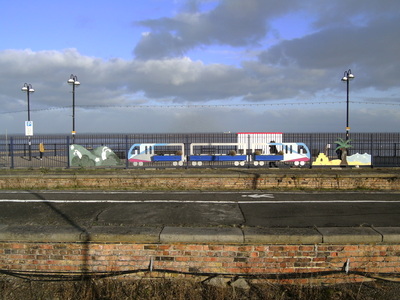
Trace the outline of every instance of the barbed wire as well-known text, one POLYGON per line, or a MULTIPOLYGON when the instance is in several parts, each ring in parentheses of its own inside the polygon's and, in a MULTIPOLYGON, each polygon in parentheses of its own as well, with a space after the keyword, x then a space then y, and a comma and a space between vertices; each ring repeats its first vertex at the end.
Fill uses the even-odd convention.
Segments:
MULTIPOLYGON (((197 104, 191 105, 191 104, 157 105, 75 105, 76 108, 90 109, 113 108, 127 108, 138 109, 149 108, 156 109, 163 108, 161 109, 186 108, 219 108, 252 107, 279 106, 309 105, 324 105, 341 104, 347 101, 319 101, 317 102, 298 102, 276 103, 251 103, 229 104, 197 104)), ((399 106, 400 103, 374 102, 362 101, 350 101, 350 103, 357 104, 378 105, 382 105, 399 106)), ((35 112, 57 110, 71 109, 73 106, 60 106, 58 107, 50 107, 44 108, 30 109, 30 111, 35 112)), ((26 112, 26 110, 19 110, 17 111, 10 111, 0 112, 0 114, 9 114, 26 112)))

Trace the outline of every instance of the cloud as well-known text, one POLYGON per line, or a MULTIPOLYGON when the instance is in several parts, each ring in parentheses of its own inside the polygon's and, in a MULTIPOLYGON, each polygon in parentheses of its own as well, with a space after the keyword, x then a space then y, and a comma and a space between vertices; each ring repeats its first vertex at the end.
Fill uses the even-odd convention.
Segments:
MULTIPOLYGON (((76 126, 77 134, 90 133, 182 133, 205 132, 234 132, 249 131, 260 132, 264 131, 277 132, 345 132, 345 104, 341 107, 333 106, 302 106, 298 105, 283 107, 276 107, 270 106, 253 108, 249 107, 205 107, 201 108, 135 107, 117 107, 89 109, 78 107, 76 111, 76 126)), ((396 132, 400 125, 400 114, 398 110, 387 107, 371 106, 367 108, 361 108, 353 104, 351 108, 350 119, 351 132, 396 132)), ((34 121, 34 131, 36 135, 53 133, 69 135, 72 125, 71 112, 69 108, 56 111, 40 111, 31 113, 34 121)), ((2 135, 7 128, 9 134, 22 133, 26 112, 2 116, 0 122, 2 135)))
POLYGON ((71 90, 67 82, 71 73, 77 75, 81 85, 76 92, 80 97, 81 104, 102 103, 106 101, 116 101, 115 97, 119 94, 120 82, 112 75, 119 76, 121 68, 126 69, 126 62, 122 63, 117 60, 107 62, 101 59, 84 56, 74 49, 69 49, 62 51, 40 51, 36 52, 29 50, 8 50, 0 51, 0 71, 1 77, 0 82, 3 88, 1 94, 5 97, 20 99, 23 95, 19 92, 24 82, 31 83, 35 91, 33 105, 40 106, 62 106, 69 105, 70 94, 71 90))
MULTIPOLYGON (((147 29, 146 34, 143 34, 141 39, 134 49, 134 53, 137 59, 160 59, 170 57, 184 56, 190 50, 198 47, 214 45, 223 45, 235 47, 256 47, 261 45, 269 35, 279 35, 278 31, 272 27, 273 22, 281 17, 289 16, 301 12, 304 16, 303 22, 309 22, 311 27, 317 32, 334 28, 342 28, 341 36, 329 41, 333 43, 347 37, 351 40, 344 30, 345 27, 360 26, 368 25, 371 21, 380 20, 396 17, 400 8, 400 3, 390 0, 377 1, 373 0, 365 0, 361 7, 358 2, 339 1, 326 3, 316 0, 312 0, 304 2, 294 1, 286 1, 278 2, 271 0, 229 0, 211 1, 216 3, 212 9, 203 11, 200 5, 210 1, 194 0, 196 1, 187 1, 186 10, 182 10, 172 17, 167 17, 156 19, 149 19, 138 22, 136 24, 147 29)), ((296 31, 298 24, 288 23, 292 31, 296 31)))
POLYGON ((339 66, 342 70, 351 67, 363 79, 358 85, 359 88, 366 88, 372 86, 386 89, 399 86, 397 79, 400 75, 400 64, 397 58, 400 51, 400 44, 397 29, 400 24, 400 14, 399 16, 387 19, 379 20, 374 20, 363 26, 344 26, 327 29, 322 30, 299 39, 285 41, 268 49, 261 53, 259 57, 261 62, 270 65, 285 67, 295 66, 300 69, 336 70, 339 66))
POLYGON ((82 105, 127 104, 139 94, 147 98, 162 101, 166 99, 179 102, 206 101, 220 99, 227 99, 247 94, 256 86, 257 80, 249 78, 245 71, 237 67, 221 64, 206 65, 199 61, 193 61, 186 57, 157 60, 151 60, 141 61, 137 60, 129 61, 119 59, 105 60, 84 56, 73 49, 68 49, 61 52, 53 51, 44 51, 34 52, 30 50, 12 50, 0 51, 0 82, 4 88, 1 93, 11 98, 21 98, 20 89, 25 82, 32 84, 35 90, 35 105, 58 106, 70 105, 71 89, 66 82, 71 74, 77 75, 81 84, 76 91, 78 103, 82 105))
POLYGON ((191 2, 191 12, 180 12, 172 18, 165 18, 140 21, 138 25, 151 29, 142 38, 134 49, 135 56, 139 59, 158 59, 183 55, 189 50, 199 46, 217 44, 228 45, 236 47, 241 47, 253 45, 262 40, 270 30, 267 20, 270 18, 275 18, 286 11, 288 7, 296 7, 296 1, 287 1, 281 2, 262 0, 221 0, 213 10, 202 12, 199 7, 191 2))
POLYGON ((172 59, 137 61, 135 64, 135 77, 136 82, 147 96, 151 98, 159 98, 168 97, 180 102, 191 101, 204 101, 220 99, 221 100, 240 96, 246 94, 255 84, 241 69, 231 66, 220 64, 205 65, 199 61, 192 61, 188 58, 172 58, 172 59))
MULTIPOLYGON (((344 71, 351 68, 356 77, 351 86, 351 100, 378 102, 383 99, 394 104, 399 103, 398 89, 400 44, 397 31, 400 24, 400 2, 365 0, 362 6, 350 1, 323 2, 315 0, 306 1, 236 0, 190 0, 174 16, 143 20, 136 23, 146 29, 134 50, 135 59, 105 59, 83 55, 76 49, 34 51, 9 49, 0 51, 0 111, 2 115, 0 127, 9 128, 9 124, 22 124, 26 117, 26 95, 20 91, 24 83, 31 83, 36 90, 30 100, 39 132, 58 132, 70 127, 71 86, 66 82, 71 74, 77 75, 81 84, 76 93, 78 132, 117 131, 155 132, 228 131, 343 131, 345 87, 340 81, 344 71), (260 104, 295 102, 336 101, 340 104, 332 108, 320 106, 276 109, 272 106, 229 108, 225 107, 180 109, 166 108, 172 104, 260 104), (225 49, 239 51, 243 54, 231 65, 221 58, 217 64, 189 56, 192 52, 213 51, 216 44, 223 54, 225 49), (288 22, 286 30, 297 31, 296 22, 289 17, 296 14, 308 17, 302 30, 293 34, 297 38, 285 39, 284 31, 280 32, 274 21, 284 18, 288 22), (162 105, 163 108, 133 108, 139 105, 162 105), (57 117, 49 109, 56 107, 57 117)), ((398 127, 399 118, 396 105, 393 109, 377 106, 367 108, 351 105, 351 124, 355 131, 388 131, 398 127)))
POLYGON ((396 1, 388 0, 374 1, 376 0, 364 0, 361 5, 355 1, 340 1, 322 2, 318 0, 312 0, 303 3, 302 9, 307 11, 314 16, 313 21, 313 27, 318 30, 335 27, 346 26, 364 26, 374 20, 382 20, 398 16, 400 8, 400 3, 396 1))
POLYGON ((69 105, 70 89, 66 81, 71 73, 77 75, 82 84, 77 92, 78 102, 83 105, 129 104, 135 101, 147 101, 199 102, 214 100, 229 102, 234 99, 249 101, 265 101, 285 99, 304 99, 314 97, 329 90, 342 89, 338 81, 344 70, 351 68, 358 78, 354 88, 359 90, 366 89, 384 90, 396 87, 400 69, 397 58, 400 48, 396 30, 400 22, 399 13, 387 10, 396 6, 386 1, 380 6, 371 1, 358 10, 354 5, 341 2, 328 4, 340 21, 351 20, 352 16, 365 16, 365 22, 338 23, 335 19, 321 23, 328 10, 317 1, 312 1, 313 5, 288 2, 278 4, 264 0, 235 0, 217 1, 206 11, 201 6, 211 1, 188 1, 186 10, 182 10, 173 17, 140 21, 151 30, 143 36, 137 47, 148 47, 143 53, 142 59, 127 60, 119 59, 106 60, 82 55, 75 49, 57 51, 5 50, 0 52, 1 81, 6 88, 2 94, 13 99, 20 99, 21 94, 15 93, 24 82, 33 83, 35 90, 36 104, 62 106, 69 105), (303 37, 290 40, 282 40, 271 46, 266 44, 257 59, 244 60, 234 66, 222 63, 210 64, 184 56, 188 49, 217 43, 240 47, 253 45, 264 40, 271 28, 270 20, 301 10, 315 16, 311 20, 317 30, 303 37), (390 15, 383 19, 375 18, 371 10, 377 10, 377 16, 390 15))

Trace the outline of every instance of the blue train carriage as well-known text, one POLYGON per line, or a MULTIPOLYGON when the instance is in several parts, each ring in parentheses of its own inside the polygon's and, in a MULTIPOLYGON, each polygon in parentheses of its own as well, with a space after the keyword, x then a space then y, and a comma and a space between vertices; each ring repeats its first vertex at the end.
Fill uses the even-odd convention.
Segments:
POLYGON ((253 164, 256 166, 263 166, 267 162, 277 162, 292 163, 296 166, 304 166, 306 163, 311 161, 311 155, 309 150, 306 144, 302 143, 269 143, 265 144, 251 144, 253 155, 253 164), (274 146, 276 150, 276 153, 271 152, 274 146))
POLYGON ((177 166, 183 166, 186 160, 185 156, 184 145, 183 143, 141 143, 132 145, 128 152, 128 161, 134 166, 143 166, 155 164, 157 165, 162 163, 163 165, 170 166, 168 165, 177 166))
POLYGON ((188 159, 191 163, 192 166, 201 166, 205 163, 210 164, 225 163, 229 162, 236 166, 245 166, 247 159, 247 155, 243 149, 246 149, 246 145, 241 143, 191 143, 190 146, 190 153, 188 159))

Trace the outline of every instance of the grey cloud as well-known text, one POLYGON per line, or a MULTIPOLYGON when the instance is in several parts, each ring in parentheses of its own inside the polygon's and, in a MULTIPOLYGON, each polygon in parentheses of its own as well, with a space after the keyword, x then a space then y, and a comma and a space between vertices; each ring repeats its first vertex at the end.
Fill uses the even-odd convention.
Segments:
MULTIPOLYGON (((206 64, 183 57, 188 50, 202 45, 221 44, 240 46, 253 45, 268 34, 268 21, 274 17, 288 13, 299 7, 282 4, 272 5, 272 1, 246 1, 247 8, 242 7, 243 1, 229 0, 219 2, 215 9, 201 13, 195 5, 188 11, 183 11, 174 18, 142 21, 151 31, 144 35, 136 49, 142 59, 129 61, 120 59, 106 60, 81 55, 77 50, 51 51, 10 50, 0 51, 0 112, 21 111, 26 109, 26 97, 20 90, 24 82, 32 83, 36 91, 32 97, 32 108, 63 107, 71 105, 71 88, 66 81, 71 73, 77 75, 82 84, 77 91, 77 104, 81 106, 100 107, 104 105, 119 106, 151 103, 201 103, 212 100, 217 100, 226 105, 233 101, 262 102, 285 99, 301 99, 310 100, 318 98, 329 101, 344 94, 344 88, 340 80, 344 70, 351 68, 356 75, 352 90, 371 91, 372 102, 377 91, 397 88, 400 74, 400 66, 397 58, 400 48, 397 31, 400 24, 399 10, 390 12, 367 1, 368 5, 358 12, 348 0, 349 11, 344 12, 344 2, 336 2, 336 8, 340 8, 341 20, 351 20, 353 16, 365 15, 363 22, 342 22, 317 20, 314 32, 299 39, 281 41, 262 52, 258 60, 242 61, 239 67, 222 64, 206 64), (386 13, 384 18, 375 18, 372 12, 375 8, 379 17, 386 13)), ((171 118, 183 124, 189 120, 179 113, 171 113, 171 118)), ((310 115, 295 116, 291 120, 304 124, 310 119, 310 115)), ((246 113, 243 118, 247 122, 259 117, 266 119, 266 115, 252 116, 246 113)), ((379 117, 369 112, 362 114, 374 121, 379 117)), ((221 118, 228 124, 234 124, 233 119, 221 118)), ((302 9, 307 9, 312 14, 311 8, 303 4, 302 9)), ((230 115, 237 117, 238 113, 229 110, 230 115)), ((129 115, 120 118, 129 123, 129 115)), ((390 100, 396 101, 399 97, 394 94, 390 100)), ((279 117, 288 118, 287 114, 282 112, 279 117)), ((360 128, 371 128, 362 122, 360 128)), ((202 115, 208 125, 213 123, 202 115)), ((217 128, 223 128, 219 122, 215 122, 217 128)), ((199 125, 189 130, 200 130, 199 125)), ((396 116, 392 113, 386 115, 391 118, 396 116)), ((171 122, 171 128, 177 123, 171 122)), ((312 1, 317 6, 319 1, 312 1)))
MULTIPOLYGON (((82 56, 75 49, 70 49, 63 51, 44 51, 34 52, 30 50, 10 50, 0 51, 0 83, 2 87, 1 95, 5 98, 12 99, 25 99, 23 94, 20 90, 24 82, 32 84, 35 92, 32 96, 32 109, 51 106, 66 106, 71 105, 71 88, 67 82, 70 74, 77 75, 81 84, 77 90, 77 96, 80 104, 104 103, 106 101, 113 101, 121 93, 118 90, 120 82, 116 79, 120 74, 121 64, 118 62, 105 62, 100 59, 82 56)), ((126 69, 125 62, 123 69, 126 69)))
MULTIPOLYGON (((160 60, 135 61, 113 60, 107 61, 80 55, 76 50, 70 49, 62 52, 52 51, 33 52, 29 50, 24 51, 14 50, 0 51, 0 83, 3 88, 0 95, 6 99, 21 99, 21 103, 25 102, 24 97, 20 90, 24 82, 31 83, 35 89, 33 105, 37 107, 50 106, 71 106, 71 88, 67 83, 70 74, 77 75, 81 84, 76 91, 77 98, 79 105, 96 105, 129 104, 132 100, 137 92, 147 98, 158 100, 172 99, 176 101, 183 102, 223 99, 240 96, 248 93, 257 85, 258 81, 248 77, 245 71, 240 68, 221 64, 206 65, 199 61, 192 61, 187 58, 181 59, 177 58, 160 60)), ((1 107, 12 106, 5 104, 11 101, 4 101, 1 107)))
MULTIPOLYGON (((196 108, 126 108, 88 109, 76 108, 76 123, 78 133, 134 133, 163 132, 176 133, 209 132, 271 131, 286 132, 344 132, 345 118, 344 108, 325 106, 304 107, 304 106, 278 108, 266 106, 257 108, 220 108, 216 107, 196 108)), ((352 132, 395 132, 400 125, 400 115, 398 111, 388 108, 371 108, 370 110, 360 109, 353 105, 351 111, 350 120, 352 132), (385 122, 382 121, 382 116, 385 116, 385 122)), ((62 110, 56 113, 52 111, 37 112, 33 114, 36 134, 55 133, 70 133, 71 119, 69 110, 62 110)), ((8 115, 0 120, 1 134, 7 127, 9 133, 22 133, 24 117, 17 114, 15 120, 10 119, 8 115)))
POLYGON ((397 16, 400 9, 400 2, 389 0, 382 0, 378 1, 374 0, 363 0, 362 4, 357 1, 333 1, 329 2, 316 0, 311 1, 304 1, 303 5, 303 9, 308 11, 316 17, 313 23, 314 28, 319 29, 341 26, 356 25, 360 26, 365 25, 374 20, 380 20, 397 16))
POLYGON ((400 15, 395 18, 391 18, 380 20, 375 20, 366 26, 344 26, 320 31, 302 38, 283 42, 274 46, 260 54, 260 61, 266 64, 284 67, 295 66, 303 70, 310 69, 329 70, 336 71, 338 68, 343 70, 350 67, 355 68, 359 75, 362 75, 363 80, 359 87, 380 86, 380 88, 387 88, 394 87, 398 85, 397 79, 400 75, 400 65, 398 59, 398 54, 400 51, 400 42, 397 29, 400 25, 400 15))
MULTIPOLYGON (((400 45, 397 32, 400 24, 400 2, 389 0, 365 0, 362 5, 355 1, 322 2, 318 0, 302 1, 244 0, 220 0, 212 10, 200 12, 201 0, 188 1, 188 6, 174 17, 143 21, 139 24, 149 29, 135 49, 137 59, 129 61, 120 59, 105 60, 82 55, 75 49, 60 51, 0 50, 0 128, 21 128, 26 116, 26 95, 20 91, 24 82, 33 84, 36 91, 31 98, 32 109, 38 109, 33 115, 38 132, 69 132, 71 116, 69 108, 61 109, 60 115, 40 109, 71 106, 71 87, 67 83, 70 74, 77 75, 81 83, 76 95, 78 108, 77 115, 78 132, 136 132, 253 131, 342 131, 344 122, 344 107, 302 107, 280 110, 270 106, 254 108, 152 109, 131 109, 130 106, 157 103, 193 103, 198 104, 217 99, 222 104, 263 102, 292 99, 343 101, 346 92, 340 80, 344 70, 351 68, 356 75, 352 90, 352 98, 376 101, 376 94, 387 96, 386 101, 400 101, 397 95, 400 70, 398 56, 400 45), (294 40, 276 40, 255 59, 244 60, 235 66, 223 64, 207 64, 184 57, 191 49, 215 44, 259 50, 271 30, 270 21, 277 17, 292 13, 297 10, 305 11, 313 19, 314 32, 294 40), (391 93, 379 93, 390 89, 391 93), (110 120, 111 124, 105 124, 104 120, 110 120)), ((364 111, 352 104, 351 111, 351 122, 353 131, 391 131, 400 127, 398 107, 372 107, 364 111)))
POLYGON ((136 57, 143 60, 152 59, 162 59, 168 57, 176 57, 183 56, 185 52, 189 48, 182 39, 168 32, 162 31, 164 32, 150 33, 143 36, 139 44, 136 46, 135 51, 136 57))
POLYGON ((169 97, 173 98, 177 101, 199 101, 221 99, 225 99, 231 97, 236 97, 247 93, 256 83, 247 77, 245 72, 241 69, 230 66, 220 64, 206 65, 200 62, 194 62, 187 58, 185 59, 151 60, 143 62, 140 61, 136 62, 134 80, 136 85, 142 89, 148 97, 155 98, 169 97))
POLYGON ((268 18, 274 18, 287 11, 288 7, 296 7, 296 1, 291 1, 279 2, 268 0, 221 0, 219 4, 214 10, 203 13, 199 11, 192 12, 198 5, 191 6, 191 12, 183 12, 177 15, 173 18, 165 18, 154 20, 147 20, 139 22, 139 25, 149 28, 150 32, 144 35, 139 43, 133 51, 137 59, 143 59, 173 57, 184 53, 188 50, 201 45, 221 44, 235 46, 246 46, 253 45, 265 37, 270 29, 268 23, 268 18))
MULTIPOLYGON (((222 104, 231 104, 230 99, 242 96, 247 100, 252 102, 303 96, 311 96, 327 86, 318 86, 329 76, 330 70, 313 70, 293 67, 281 68, 253 62, 247 62, 240 68, 220 64, 208 65, 188 59, 180 59, 137 61, 111 60, 105 61, 80 55, 76 50, 67 50, 63 52, 48 52, 14 51, 0 52, 0 84, 2 88, 0 95, 0 128, 7 129, 9 133, 23 133, 23 122, 26 118, 26 96, 20 91, 22 84, 26 81, 33 84, 36 91, 31 98, 32 109, 51 107, 65 107, 71 105, 71 88, 66 82, 71 72, 77 75, 82 84, 77 91, 77 129, 78 133, 89 132, 184 132, 217 131, 316 131, 339 131, 343 129, 344 119, 344 106, 339 108, 300 106, 293 109, 277 109, 273 106, 250 108, 225 108, 211 107, 200 109, 135 108, 135 104, 148 104, 152 98, 159 102, 171 99, 188 103, 195 101, 199 103, 212 99, 222 99, 222 104), (12 76, 8 76, 6 67, 12 69, 12 76), (21 113, 5 113, 19 110, 21 113), (143 93, 142 98, 134 93, 143 93), (25 66, 18 64, 22 62, 29 64, 25 66), (134 107, 117 108, 125 105, 134 107), (115 106, 105 108, 101 105, 115 106), (90 104, 89 108, 82 107, 90 104)), ((374 107, 364 112, 353 104, 351 112, 351 124, 354 131, 386 131, 398 128, 400 118, 397 109, 374 107), (380 119, 385 115, 385 123, 380 119)), ((69 107, 58 111, 50 110, 36 111, 31 114, 35 123, 36 134, 70 132, 71 122, 71 112, 69 107)), ((339 78, 336 83, 340 87, 339 78)))

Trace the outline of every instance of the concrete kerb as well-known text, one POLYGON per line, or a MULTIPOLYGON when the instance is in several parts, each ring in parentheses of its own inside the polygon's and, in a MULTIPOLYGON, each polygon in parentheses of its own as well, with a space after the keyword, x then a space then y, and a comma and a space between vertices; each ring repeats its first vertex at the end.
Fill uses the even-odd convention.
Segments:
POLYGON ((383 237, 382 234, 376 231, 370 227, 329 227, 319 228, 318 226, 317 230, 322 234, 323 239, 323 243, 338 244, 342 244, 351 242, 352 243, 379 243, 383 241, 383 237))
POLYGON ((68 227, 0 225, 0 241, 52 242, 110 242, 143 243, 216 243, 239 244, 347 244, 387 243, 400 243, 400 227, 335 227, 301 228, 250 228, 222 227, 131 227, 95 226, 87 230, 68 227))
POLYGON ((160 234, 162 230, 162 227, 127 227, 121 226, 117 227, 113 226, 96 226, 89 229, 85 233, 86 239, 95 242, 133 242, 150 243, 158 243, 160 240, 160 234))
POLYGON ((290 244, 318 244, 323 242, 323 238, 321 234, 316 230, 312 228, 244 228, 243 230, 245 243, 257 243, 290 244))
POLYGON ((193 227, 195 228, 187 227, 165 227, 160 235, 160 243, 167 243, 179 242, 188 243, 244 243, 243 231, 239 228, 229 227, 193 227))
POLYGON ((385 243, 399 243, 400 241, 400 227, 373 227, 374 231, 375 230, 382 235, 382 241, 385 243))
POLYGON ((27 226, 12 225, 8 226, 0 226, 0 241, 15 241, 38 242, 80 242, 82 239, 82 231, 76 228, 70 227, 59 227, 55 228, 51 226, 27 226))

